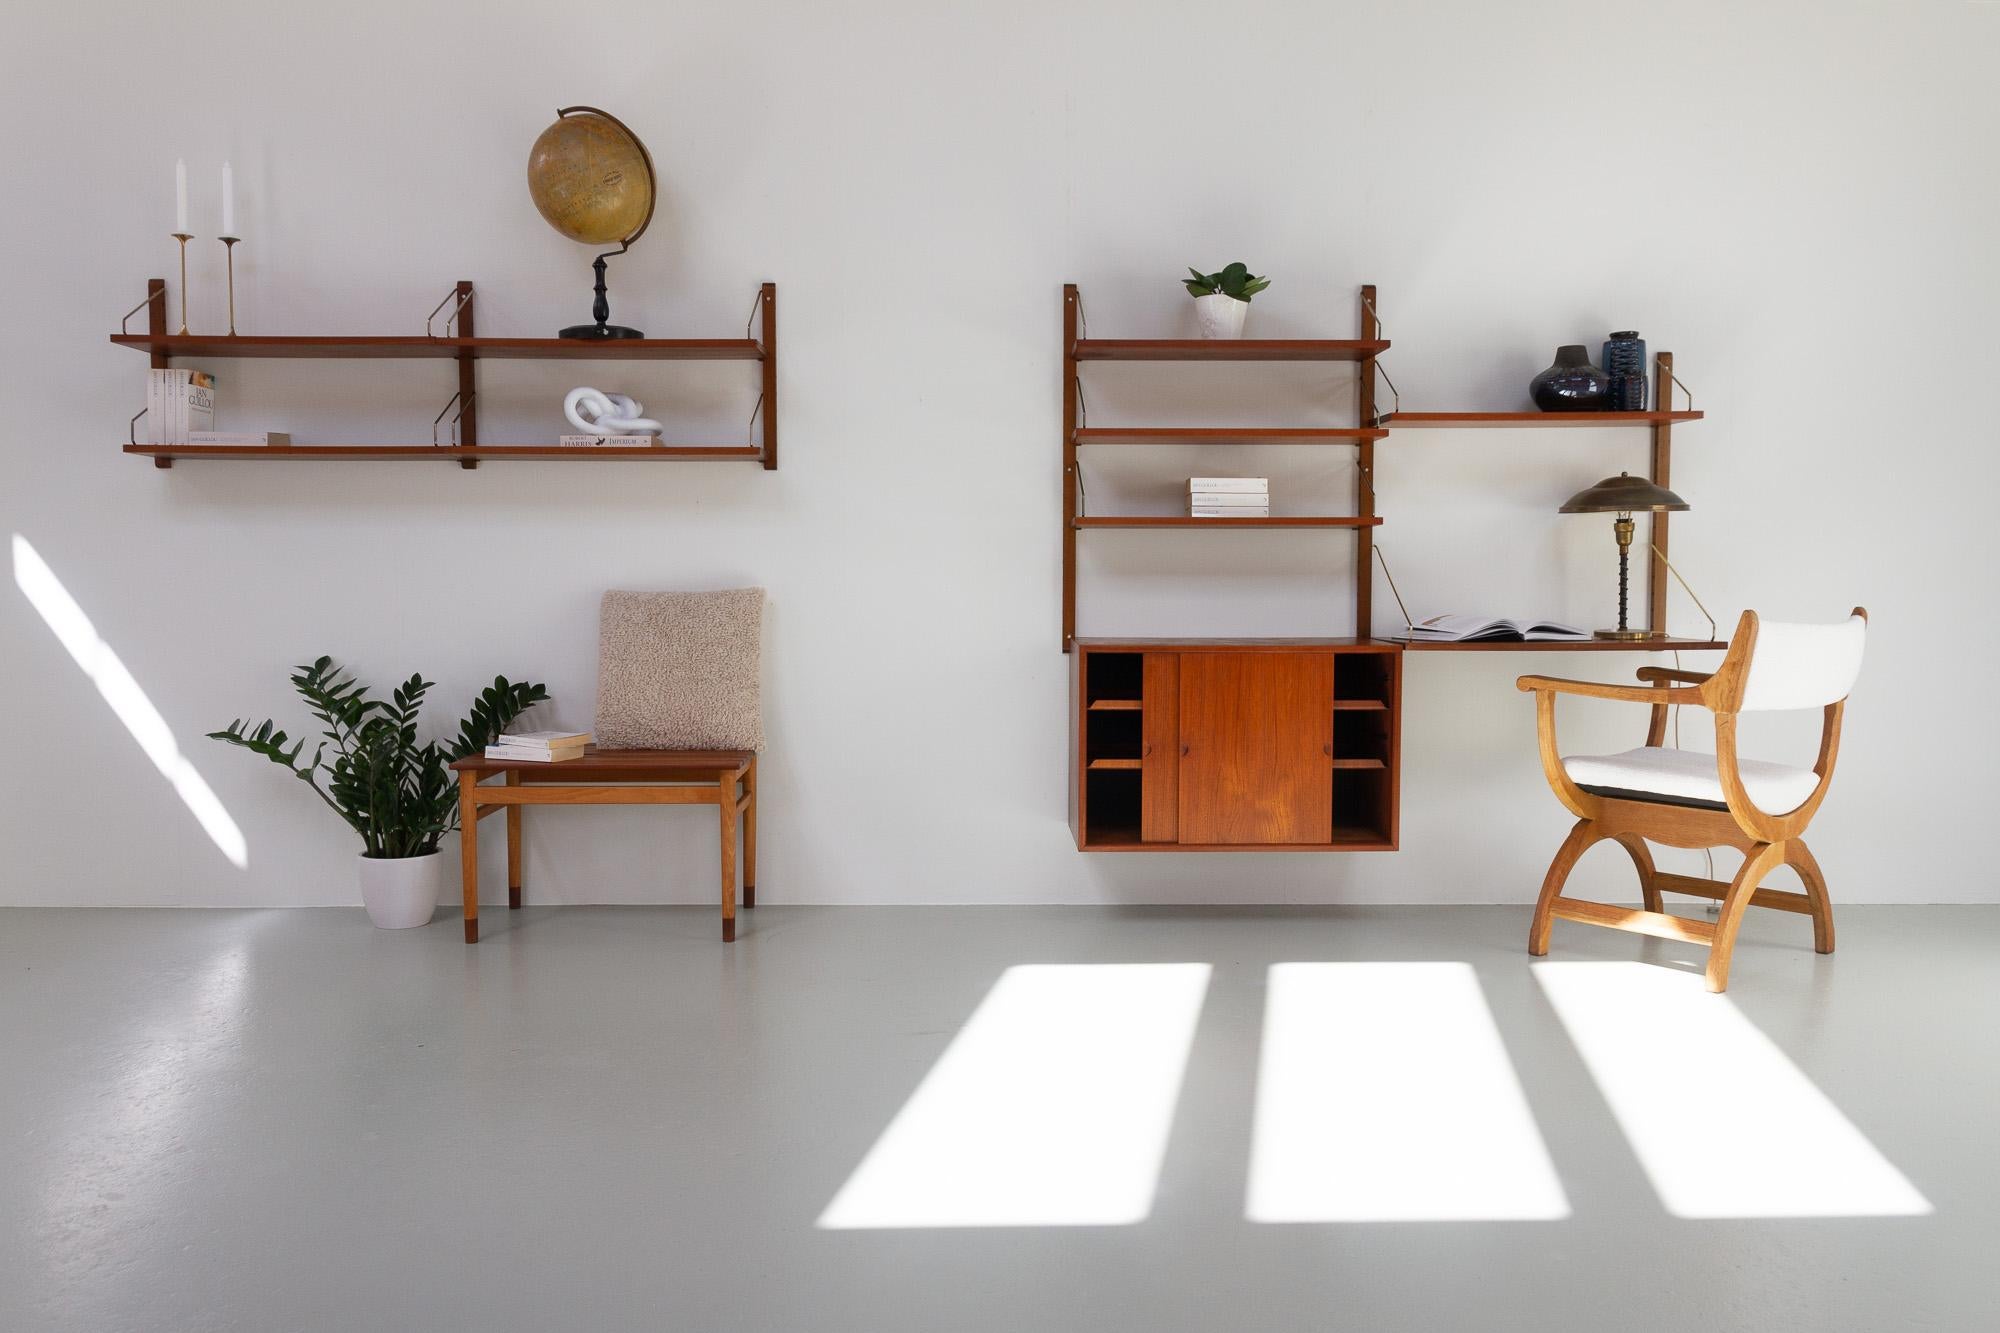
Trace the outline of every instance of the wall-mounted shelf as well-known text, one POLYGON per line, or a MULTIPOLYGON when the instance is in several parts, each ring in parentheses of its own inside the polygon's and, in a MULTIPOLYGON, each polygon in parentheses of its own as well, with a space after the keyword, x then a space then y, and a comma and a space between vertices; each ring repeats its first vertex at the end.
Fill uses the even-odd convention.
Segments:
POLYGON ((1077 338, 1072 334, 1068 342, 1074 360, 1257 362, 1356 362, 1369 360, 1390 346, 1386 340, 1310 340, 1304 339, 1260 340, 1240 339, 1121 340, 1077 338))
POLYGON ((112 334, 112 343, 168 358, 183 357, 273 359, 546 359, 606 361, 643 360, 763 360, 765 347, 756 339, 641 339, 593 341, 546 338, 497 338, 394 336, 295 336, 168 334, 112 334))
POLYGON ((314 445, 269 447, 204 445, 160 446, 127 444, 122 452, 168 462, 194 460, 257 461, 354 461, 415 460, 468 462, 530 460, 558 461, 615 460, 638 461, 755 460, 764 456, 759 446, 664 446, 639 448, 570 448, 555 446, 314 445))
POLYGON ((762 283, 751 322, 761 336, 723 339, 639 339, 595 341, 552 338, 480 337, 474 331, 474 284, 462 280, 433 313, 433 321, 450 306, 435 336, 428 321, 424 335, 352 336, 292 335, 217 335, 167 332, 166 281, 152 278, 143 307, 148 315, 146 332, 111 334, 111 343, 147 353, 154 368, 165 368, 178 358, 447 360, 457 366, 457 392, 445 407, 458 409, 449 443, 398 445, 300 445, 273 447, 127 444, 124 453, 151 458, 156 467, 169 468, 177 461, 450 460, 469 470, 483 461, 759 461, 767 471, 777 466, 777 358, 775 284, 762 283), (753 361, 761 364, 761 393, 750 420, 763 426, 761 444, 715 446, 676 444, 642 448, 564 448, 554 445, 480 445, 475 364, 483 360, 664 361, 753 361))
POLYGON ((1062 646, 1069 653, 1076 638, 1077 532, 1119 529, 1317 529, 1353 531, 1358 546, 1355 573, 1358 637, 1365 641, 1370 633, 1373 556, 1372 531, 1381 521, 1374 511, 1373 449, 1388 431, 1374 422, 1375 358, 1391 344, 1379 336, 1371 286, 1361 289, 1359 339, 1104 339, 1084 337, 1080 291, 1074 283, 1063 290, 1063 456, 1064 468, 1062 646), (1355 449, 1355 514, 1245 517, 1196 517, 1192 515, 1085 515, 1078 449, 1094 445, 1204 445, 1211 444, 1338 445, 1355 449), (1084 421, 1081 364, 1095 361, 1252 363, 1287 362, 1356 365, 1357 424, 1352 425, 1269 427, 1088 426, 1084 421))
POLYGON ((1391 412, 1378 417, 1378 425, 1394 429, 1461 428, 1565 428, 1650 427, 1703 420, 1704 413, 1692 410, 1672 411, 1567 412, 1391 412))
POLYGON ((1641 640, 1608 640, 1533 641, 1411 642, 1395 641, 1408 652, 1571 652, 1580 651, 1615 652, 1702 651, 1727 649, 1727 641, 1656 636, 1641 640))
POLYGON ((1073 519, 1074 527, 1080 529, 1206 528, 1223 529, 1266 528, 1358 528, 1380 526, 1380 517, 1325 516, 1197 517, 1189 516, 1084 516, 1073 519))
POLYGON ((1219 444, 1347 444, 1383 439, 1390 433, 1384 428, 1343 427, 1331 428, 1196 428, 1170 427, 1128 428, 1085 428, 1074 431, 1075 442, 1080 445, 1219 444))

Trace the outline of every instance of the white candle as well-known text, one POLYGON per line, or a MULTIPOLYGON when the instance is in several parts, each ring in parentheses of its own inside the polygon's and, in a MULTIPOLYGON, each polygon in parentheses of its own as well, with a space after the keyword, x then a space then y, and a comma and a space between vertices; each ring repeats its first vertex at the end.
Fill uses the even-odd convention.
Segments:
POLYGON ((227 236, 235 236, 233 201, 233 174, 231 165, 226 160, 222 168, 222 235, 227 236))
POLYGON ((176 166, 176 233, 188 234, 187 183, 185 161, 177 159, 176 166))

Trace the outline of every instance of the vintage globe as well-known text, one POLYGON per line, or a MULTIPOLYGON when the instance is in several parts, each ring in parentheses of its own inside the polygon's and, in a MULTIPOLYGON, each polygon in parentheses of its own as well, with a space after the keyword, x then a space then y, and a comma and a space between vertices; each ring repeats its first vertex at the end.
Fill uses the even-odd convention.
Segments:
POLYGON ((640 141, 616 118, 595 109, 578 107, 559 112, 559 119, 541 134, 532 146, 528 166, 528 183, 532 199, 544 219, 562 235, 585 244, 626 244, 644 230, 653 212, 655 181, 649 156, 640 141))

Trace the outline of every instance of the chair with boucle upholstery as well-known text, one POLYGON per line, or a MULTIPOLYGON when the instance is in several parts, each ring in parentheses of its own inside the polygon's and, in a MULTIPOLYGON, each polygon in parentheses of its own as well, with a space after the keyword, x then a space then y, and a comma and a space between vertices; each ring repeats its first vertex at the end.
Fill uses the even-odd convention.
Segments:
POLYGON ((1709 946, 1707 989, 1724 991, 1736 935, 1746 908, 1752 905, 1810 915, 1817 953, 1834 951, 1834 931, 1825 880, 1801 836, 1827 794, 1836 760, 1845 700, 1859 672, 1865 640, 1866 612, 1857 607, 1847 621, 1833 625, 1761 623, 1754 612, 1744 612, 1722 664, 1711 674, 1647 666, 1637 673, 1643 686, 1621 686, 1524 675, 1516 684, 1536 696, 1541 757, 1550 786, 1578 820, 1549 867, 1530 927, 1529 954, 1547 954, 1554 917, 1709 946), (1562 757, 1555 738, 1555 704, 1558 694, 1644 703, 1653 709, 1646 746, 1618 754, 1562 757), (1740 758, 1737 749, 1737 720, 1743 712, 1806 708, 1824 711, 1818 758, 1811 770, 1740 758), (1631 855, 1640 876, 1644 911, 1562 896, 1561 889, 1584 850, 1603 839, 1615 840, 1631 855), (1733 847, 1745 854, 1742 866, 1730 882, 1659 872, 1653 865, 1647 842, 1690 848, 1733 847), (1713 755, 1664 747, 1669 708, 1683 703, 1708 708, 1714 715, 1716 751, 1713 755), (1663 890, 1721 900, 1718 918, 1713 924, 1668 914, 1663 909, 1663 890), (1758 887, 1778 865, 1790 865, 1804 884, 1803 894, 1758 887))

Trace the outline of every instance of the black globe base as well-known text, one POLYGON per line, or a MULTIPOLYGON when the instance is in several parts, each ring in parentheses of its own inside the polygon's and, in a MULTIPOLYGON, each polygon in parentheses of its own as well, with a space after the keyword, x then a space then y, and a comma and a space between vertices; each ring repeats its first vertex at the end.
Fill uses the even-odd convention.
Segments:
POLYGON ((561 339, 597 341, 635 339, 642 339, 645 335, 640 331, 626 326, 595 324, 570 326, 562 329, 558 335, 561 339))

